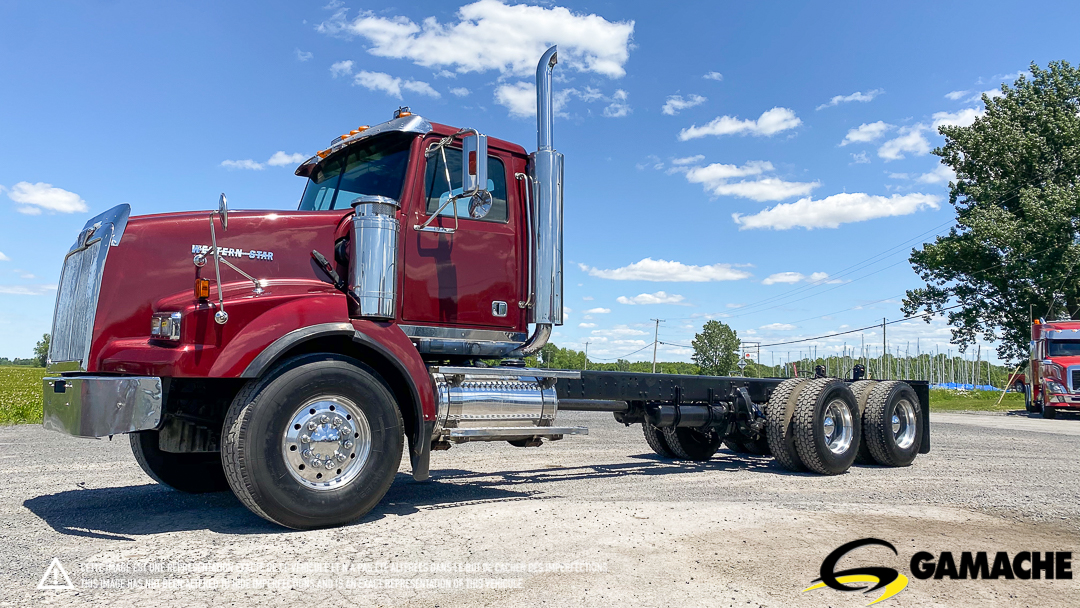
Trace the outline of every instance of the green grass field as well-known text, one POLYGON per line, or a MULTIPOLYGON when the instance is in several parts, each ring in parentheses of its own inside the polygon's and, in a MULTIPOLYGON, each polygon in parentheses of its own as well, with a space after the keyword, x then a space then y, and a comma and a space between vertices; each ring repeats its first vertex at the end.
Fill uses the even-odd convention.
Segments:
MULTIPOLYGON (((40 423, 42 419, 41 390, 41 381, 46 371, 42 368, 3 366, 0 370, 0 425, 27 423, 40 423)), ((1006 394, 1000 405, 994 406, 1001 392, 974 391, 963 394, 948 390, 932 390, 930 401, 931 411, 997 411, 1002 412, 1024 408, 1024 396, 1020 393, 1010 392, 1006 394)))
POLYGON ((42 419, 42 379, 45 375, 45 368, 39 368, 4 366, 0 368, 0 425, 6 425, 24 423, 40 423, 42 419))
POLYGON ((945 389, 930 390, 930 403, 931 411, 981 411, 1002 412, 1020 409, 1024 409, 1024 394, 1016 392, 1007 392, 999 405, 995 405, 1001 395, 1001 391, 971 391, 963 393, 945 389))

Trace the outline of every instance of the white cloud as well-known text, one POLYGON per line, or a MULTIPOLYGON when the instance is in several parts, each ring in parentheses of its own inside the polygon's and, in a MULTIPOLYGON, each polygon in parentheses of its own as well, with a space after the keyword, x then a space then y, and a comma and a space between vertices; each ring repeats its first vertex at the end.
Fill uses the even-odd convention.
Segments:
POLYGON ((789 182, 774 178, 764 178, 756 180, 715 184, 709 188, 713 194, 724 196, 733 196, 745 198, 760 202, 781 200, 793 197, 806 195, 819 186, 821 182, 789 182))
POLYGON ((972 92, 969 90, 959 90, 950 92, 945 95, 946 98, 952 100, 958 100, 967 96, 972 92))
POLYGON ((584 296, 583 295, 582 300, 586 301, 590 301, 594 300, 594 297, 592 296, 584 296))
MULTIPOLYGON (((508 108, 512 116, 523 117, 535 116, 536 110, 536 99, 535 86, 528 82, 518 82, 518 83, 498 85, 495 90, 495 102, 508 108)), ((559 109, 556 99, 556 111, 559 109)))
POLYGON ((20 205, 16 210, 21 213, 29 215, 39 215, 44 211, 64 213, 88 212, 88 207, 85 201, 75 193, 54 187, 50 184, 41 182, 32 184, 28 182, 19 182, 7 191, 7 195, 11 200, 20 205))
POLYGON ((735 117, 727 116, 721 116, 700 127, 694 125, 680 131, 678 138, 682 141, 713 135, 719 136, 737 134, 743 135, 750 134, 757 136, 770 136, 783 131, 795 128, 802 122, 791 109, 780 107, 776 107, 766 111, 756 120, 749 119, 741 120, 735 117))
POLYGON ((869 163, 870 161, 865 150, 860 152, 851 154, 853 160, 852 163, 855 164, 862 164, 869 163))
POLYGON ((676 304, 682 302, 685 298, 681 295, 673 294, 669 294, 663 291, 659 291, 651 294, 643 293, 631 298, 624 296, 619 296, 616 301, 621 304, 632 305, 661 304, 676 304))
POLYGON ((330 68, 331 75, 335 78, 345 75, 349 75, 352 73, 354 62, 351 60, 344 60, 332 64, 330 68))
POLYGON ((708 100, 704 97, 699 95, 689 95, 685 99, 680 95, 670 95, 667 99, 662 108, 662 114, 669 115, 676 115, 679 111, 700 105, 708 100))
POLYGON ((269 159, 266 164, 270 166, 285 166, 298 164, 306 160, 307 156, 301 153, 288 154, 283 151, 277 151, 269 159))
POLYGON ((305 62, 313 58, 313 53, 309 52, 302 51, 297 48, 295 52, 297 59, 301 62, 305 62))
POLYGON ((593 308, 585 311, 585 314, 606 314, 612 312, 609 308, 598 307, 597 308, 593 308))
POLYGON ((266 167, 263 164, 250 159, 245 159, 241 160, 225 160, 220 163, 220 166, 230 169, 257 170, 262 170, 266 167))
POLYGON ((659 282, 703 282, 737 280, 752 276, 748 272, 733 268, 728 264, 717 264, 700 266, 686 265, 676 261, 645 259, 617 269, 602 269, 594 268, 579 263, 581 270, 595 277, 614 280, 635 280, 659 282))
POLYGON ((603 114, 605 117, 616 118, 625 117, 633 111, 627 102, 628 94, 626 91, 619 89, 613 94, 611 103, 603 109, 603 114))
POLYGON ((821 184, 817 182, 789 182, 770 177, 734 182, 728 181, 735 178, 757 175, 772 171, 775 167, 767 161, 749 161, 742 166, 715 163, 702 167, 694 167, 686 170, 686 178, 691 183, 702 183, 705 190, 717 196, 734 196, 751 199, 759 202, 781 200, 795 196, 805 196, 821 184))
POLYGON ((732 214, 733 219, 741 230, 761 228, 779 230, 801 227, 809 229, 820 228, 837 228, 840 224, 864 221, 878 218, 907 215, 925 208, 938 209, 939 196, 916 193, 901 195, 895 194, 889 198, 861 193, 840 193, 816 201, 808 197, 792 203, 781 204, 752 215, 732 214))
POLYGON ((719 81, 723 81, 723 76, 721 73, 714 71, 706 73, 703 77, 705 79, 719 81))
POLYGON ((415 93, 437 98, 441 95, 426 82, 407 80, 381 72, 359 71, 354 78, 354 85, 359 85, 371 90, 382 91, 398 99, 402 99, 402 89, 415 93))
POLYGON ((450 89, 450 93, 456 96, 461 97, 468 96, 470 93, 470 89, 463 87, 456 87, 450 89))
POLYGON ((55 291, 57 287, 54 285, 0 285, 0 294, 13 295, 45 295, 55 291))
POLYGON ((672 159, 671 162, 672 165, 680 166, 694 164, 699 162, 705 159, 704 155, 699 154, 692 156, 672 159))
POLYGON ((930 144, 923 135, 923 131, 927 128, 922 124, 918 124, 908 127, 900 127, 899 136, 884 143, 878 150, 878 156, 888 161, 901 159, 905 158, 904 153, 910 153, 916 155, 924 155, 929 153, 931 149, 930 144))
POLYGON ((884 92, 884 89, 874 89, 866 93, 856 92, 846 96, 840 95, 832 97, 829 102, 818 106, 816 109, 819 110, 829 107, 835 106, 841 103, 847 103, 855 101, 862 102, 869 102, 884 92))
POLYGON ((873 123, 865 123, 856 128, 849 130, 839 146, 845 146, 851 143, 862 143, 874 141, 882 136, 888 131, 894 128, 894 126, 883 121, 877 121, 873 123))
POLYGON ((770 285, 779 283, 784 284, 797 283, 803 281, 806 277, 801 272, 787 272, 775 273, 765 278, 762 283, 766 285, 770 285))
POLYGON ((593 328, 597 327, 597 324, 593 323, 585 322, 581 323, 579 323, 579 328, 593 328))
POLYGON ((978 118, 985 114, 985 110, 974 108, 966 108, 953 113, 945 112, 937 112, 932 115, 933 121, 933 127, 935 131, 942 126, 956 126, 965 127, 969 126, 978 118))
POLYGON ((735 309, 744 307, 747 304, 743 303, 728 303, 725 307, 735 309))
POLYGON ((795 325, 776 322, 770 324, 764 325, 757 329, 763 330, 770 331, 788 331, 796 329, 795 325))
POLYGON ((636 329, 630 328, 625 325, 620 325, 610 329, 599 329, 591 331, 591 335, 609 338, 620 338, 630 336, 635 336, 648 335, 647 332, 636 329))
MULTIPOLYGON (((618 90, 610 97, 605 96, 598 90, 587 86, 582 90, 568 88, 555 91, 553 97, 553 109, 559 116, 571 98, 577 98, 586 102, 605 101, 610 103, 603 111, 605 117, 624 117, 633 111, 626 102, 628 95, 624 90, 618 90)), ((503 84, 495 87, 495 102, 507 108, 512 117, 533 117, 536 112, 536 96, 534 83, 527 81, 503 84)))
POLYGON ((10 261, 10 258, 7 256, 2 252, 0 252, 0 261, 10 261))
POLYGON ((951 168, 945 165, 941 164, 931 171, 923 174, 917 177, 916 181, 920 183, 933 184, 946 183, 956 180, 956 174, 951 168))
POLYGON ((792 284, 802 282, 818 284, 837 284, 845 282, 840 279, 829 279, 829 274, 824 272, 815 272, 808 276, 798 272, 788 271, 789 272, 774 273, 761 282, 766 285, 779 284, 792 284))
POLYGON ((376 56, 410 60, 419 65, 430 68, 447 67, 462 73, 496 70, 505 75, 527 76, 535 70, 537 58, 552 44, 559 44, 559 63, 578 71, 594 73, 614 78, 623 77, 630 49, 635 22, 610 22, 597 15, 576 13, 559 6, 549 8, 520 4, 509 6, 498 0, 481 0, 459 8, 456 22, 442 23, 430 16, 417 24, 405 16, 383 17, 367 10, 349 22, 341 10, 317 28, 320 32, 364 37, 372 44, 367 51, 376 56))

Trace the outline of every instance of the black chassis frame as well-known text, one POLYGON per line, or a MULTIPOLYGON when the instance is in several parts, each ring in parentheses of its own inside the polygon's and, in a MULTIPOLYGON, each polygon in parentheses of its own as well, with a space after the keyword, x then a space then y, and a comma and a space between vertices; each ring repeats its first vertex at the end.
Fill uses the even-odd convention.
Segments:
MULTIPOLYGON (((577 400, 620 401, 628 403, 627 411, 614 413, 616 420, 627 425, 646 421, 646 406, 657 405, 675 406, 676 410, 682 405, 724 405, 731 413, 724 434, 730 434, 738 430, 744 434, 753 434, 754 406, 744 401, 747 395, 753 404, 765 405, 778 385, 787 378, 758 378, 703 376, 597 371, 582 371, 579 379, 559 379, 555 386, 558 399, 577 400)), ((919 453, 928 453, 930 449, 929 383, 925 381, 907 380, 914 390, 919 402, 924 431, 919 453)))

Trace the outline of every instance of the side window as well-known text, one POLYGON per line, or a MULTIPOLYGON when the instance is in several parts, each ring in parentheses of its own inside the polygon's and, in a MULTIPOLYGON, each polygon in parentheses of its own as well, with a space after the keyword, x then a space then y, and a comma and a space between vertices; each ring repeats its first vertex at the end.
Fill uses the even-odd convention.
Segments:
MULTIPOLYGON (((439 209, 441 196, 448 191, 462 187, 462 168, 461 161, 462 153, 460 149, 446 148, 447 167, 443 165, 441 153, 436 153, 427 159, 425 182, 425 191, 427 200, 425 212, 429 215, 433 214, 439 209), (448 167, 452 186, 447 188, 446 171, 448 167)), ((488 160, 488 178, 493 186, 491 190, 493 202, 489 213, 480 220, 475 220, 468 215, 468 201, 463 199, 457 202, 457 214, 459 218, 467 220, 506 223, 508 219, 506 176, 505 168, 502 160, 490 154, 488 160)), ((452 205, 448 205, 441 214, 449 217, 453 216, 452 205)))

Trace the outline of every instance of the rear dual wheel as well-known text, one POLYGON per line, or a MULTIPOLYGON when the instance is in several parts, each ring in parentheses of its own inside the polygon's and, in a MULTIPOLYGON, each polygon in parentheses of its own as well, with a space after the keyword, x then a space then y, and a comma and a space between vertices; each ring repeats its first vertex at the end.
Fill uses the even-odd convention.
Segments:
POLYGON ((918 454, 925 431, 918 398, 910 385, 901 381, 877 382, 869 392, 862 418, 863 440, 873 460, 880 465, 898 467, 910 465, 918 454))
POLYGON ((792 419, 792 425, 797 453, 804 466, 814 472, 827 475, 834 475, 846 472, 854 461, 858 450, 861 437, 861 427, 858 408, 855 396, 847 384, 839 379, 824 378, 811 380, 800 391, 792 419))
POLYGON ((668 428, 657 427, 646 420, 642 423, 645 439, 652 450, 661 457, 666 458, 699 461, 707 461, 717 452, 721 444, 720 436, 714 431, 680 427, 668 428))

